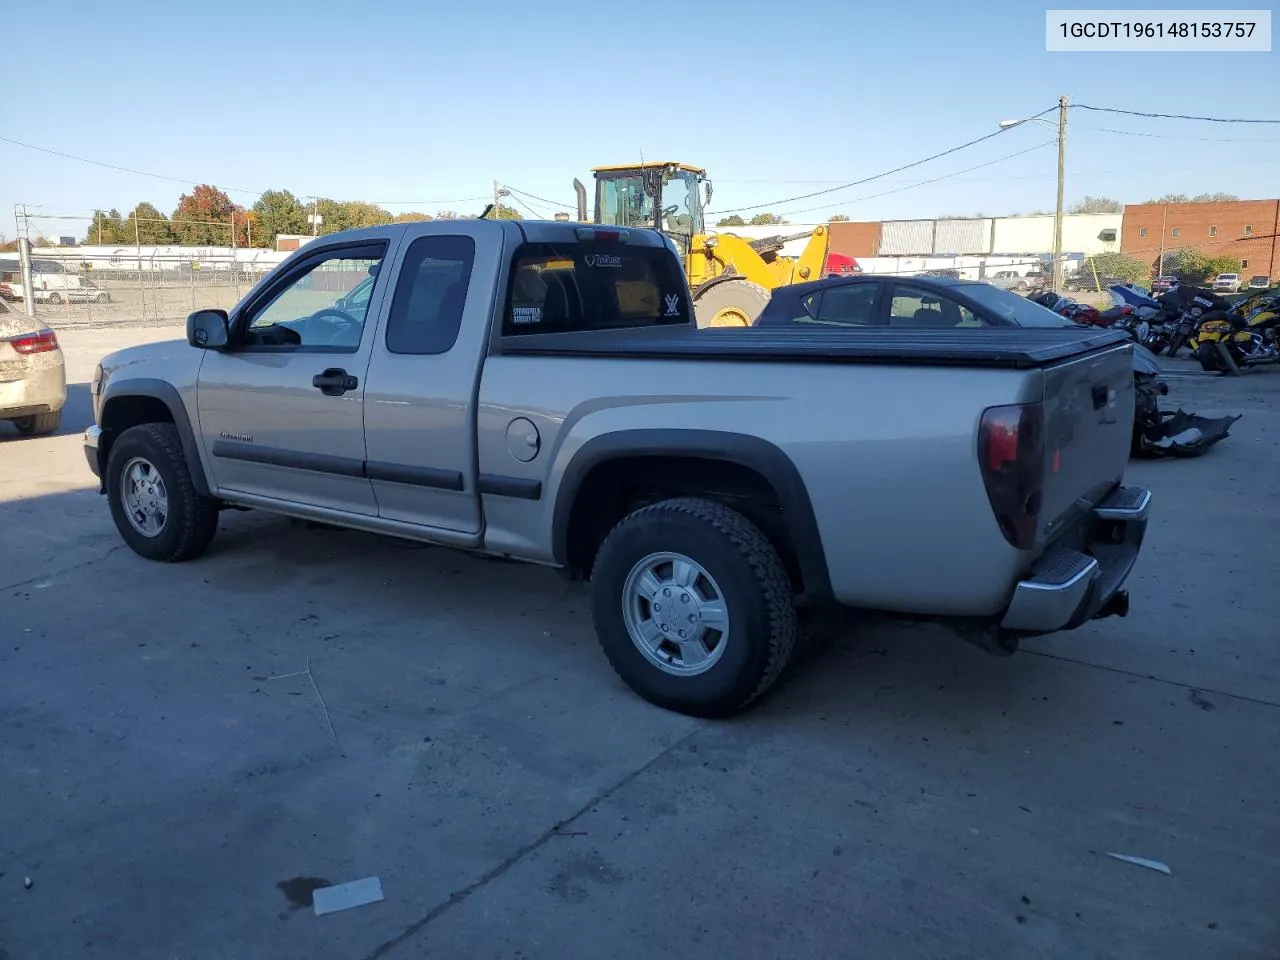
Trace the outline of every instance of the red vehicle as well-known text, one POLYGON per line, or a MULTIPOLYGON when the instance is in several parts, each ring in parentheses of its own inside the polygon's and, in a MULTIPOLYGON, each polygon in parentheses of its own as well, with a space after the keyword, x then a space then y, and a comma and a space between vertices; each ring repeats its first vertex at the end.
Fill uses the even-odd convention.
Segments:
POLYGON ((825 276, 843 276, 859 274, 863 272, 856 259, 843 254, 832 252, 827 257, 825 276))

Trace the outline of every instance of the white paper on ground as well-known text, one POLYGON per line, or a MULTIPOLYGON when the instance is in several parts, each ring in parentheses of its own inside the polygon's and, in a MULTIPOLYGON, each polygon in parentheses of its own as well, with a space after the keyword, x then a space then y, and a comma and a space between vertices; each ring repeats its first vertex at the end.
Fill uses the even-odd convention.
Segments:
POLYGON ((1153 860, 1129 855, 1111 852, 1108 856, 1115 859, 1144 867, 1159 872, 1166 874, 1171 874, 1171 869, 1165 864, 1161 862, 1153 860))
POLYGON ((381 901, 384 897, 380 877, 372 876, 349 882, 316 889, 313 894, 314 913, 318 916, 381 901))

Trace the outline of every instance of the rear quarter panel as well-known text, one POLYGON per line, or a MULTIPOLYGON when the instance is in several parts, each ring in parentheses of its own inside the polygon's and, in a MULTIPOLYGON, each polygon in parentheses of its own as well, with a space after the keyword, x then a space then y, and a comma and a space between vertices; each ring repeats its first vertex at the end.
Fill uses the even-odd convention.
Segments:
POLYGON ((851 606, 925 614, 987 615, 999 612, 1031 558, 1006 544, 992 515, 976 460, 976 435, 981 412, 988 406, 1040 399, 1044 380, 1038 371, 859 364, 772 363, 498 356, 485 362, 478 409, 479 471, 542 481, 542 497, 536 502, 485 496, 486 547, 551 562, 555 494, 577 452, 594 437, 635 429, 716 430, 761 438, 781 449, 798 468, 812 501, 836 598, 851 606), (522 464, 508 451, 507 428, 517 416, 534 421, 542 446, 534 460, 522 464))

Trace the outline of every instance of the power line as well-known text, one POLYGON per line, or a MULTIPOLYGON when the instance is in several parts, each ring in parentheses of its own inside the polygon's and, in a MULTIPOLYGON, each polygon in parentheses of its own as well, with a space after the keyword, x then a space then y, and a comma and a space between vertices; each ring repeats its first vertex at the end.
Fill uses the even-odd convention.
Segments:
MULTIPOLYGON (((83 157, 5 137, 0 136, 0 141, 55 156, 122 172, 177 183, 188 186, 204 183, 206 181, 169 176, 118 165, 83 157)), ((225 191, 249 194, 259 194, 264 191, 225 186, 225 191)))
POLYGON ((775 200, 769 202, 716 211, 709 211, 710 215, 721 215, 761 209, 813 198, 870 182, 909 169, 913 168, 960 151, 1008 132, 1008 131, 1058 109, 1054 106, 1032 116, 1000 128, 982 136, 948 149, 863 179, 806 194, 775 200))
POLYGON ((509 184, 502 184, 505 188, 514 193, 517 193, 527 198, 547 204, 551 206, 562 207, 569 210, 576 210, 576 204, 568 204, 541 197, 513 187, 509 184))
POLYGON ((509 193, 508 195, 511 200, 529 213, 535 219, 543 220, 547 219, 544 214, 541 214, 531 208, 523 201, 519 197, 509 193))
POLYGON ((1184 135, 1165 135, 1145 132, 1121 130, 1078 123, 1072 123, 1072 129, 1086 129, 1129 136, 1189 142, 1238 143, 1280 143, 1280 139, 1270 138, 1223 138, 1191 137, 1184 135))
POLYGON ((973 166, 925 180, 919 181, 869 195, 853 198, 847 198, 836 201, 829 201, 823 205, 795 210, 785 210, 780 213, 793 215, 821 209, 829 209, 834 202, 841 205, 854 203, 895 193, 952 178, 961 174, 993 165, 1055 144, 1057 140, 1051 140, 973 166))
POLYGON ((1093 111, 1119 114, 1149 118, 1185 120, 1224 123, 1259 124, 1280 124, 1280 119, 1229 118, 1147 112, 1096 106, 1084 104, 1072 104, 1071 108, 1093 111))

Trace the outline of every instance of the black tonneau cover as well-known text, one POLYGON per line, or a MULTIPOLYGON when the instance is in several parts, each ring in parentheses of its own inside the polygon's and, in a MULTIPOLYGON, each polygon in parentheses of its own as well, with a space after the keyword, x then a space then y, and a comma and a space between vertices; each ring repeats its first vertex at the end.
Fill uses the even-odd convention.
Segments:
POLYGON ((988 367, 1035 368, 1130 341, 1126 332, 1087 327, 950 329, 877 329, 837 330, 827 327, 812 330, 793 327, 713 328, 692 331, 683 327, 538 334, 502 338, 497 351, 504 355, 524 355, 709 360, 946 365, 988 367))

